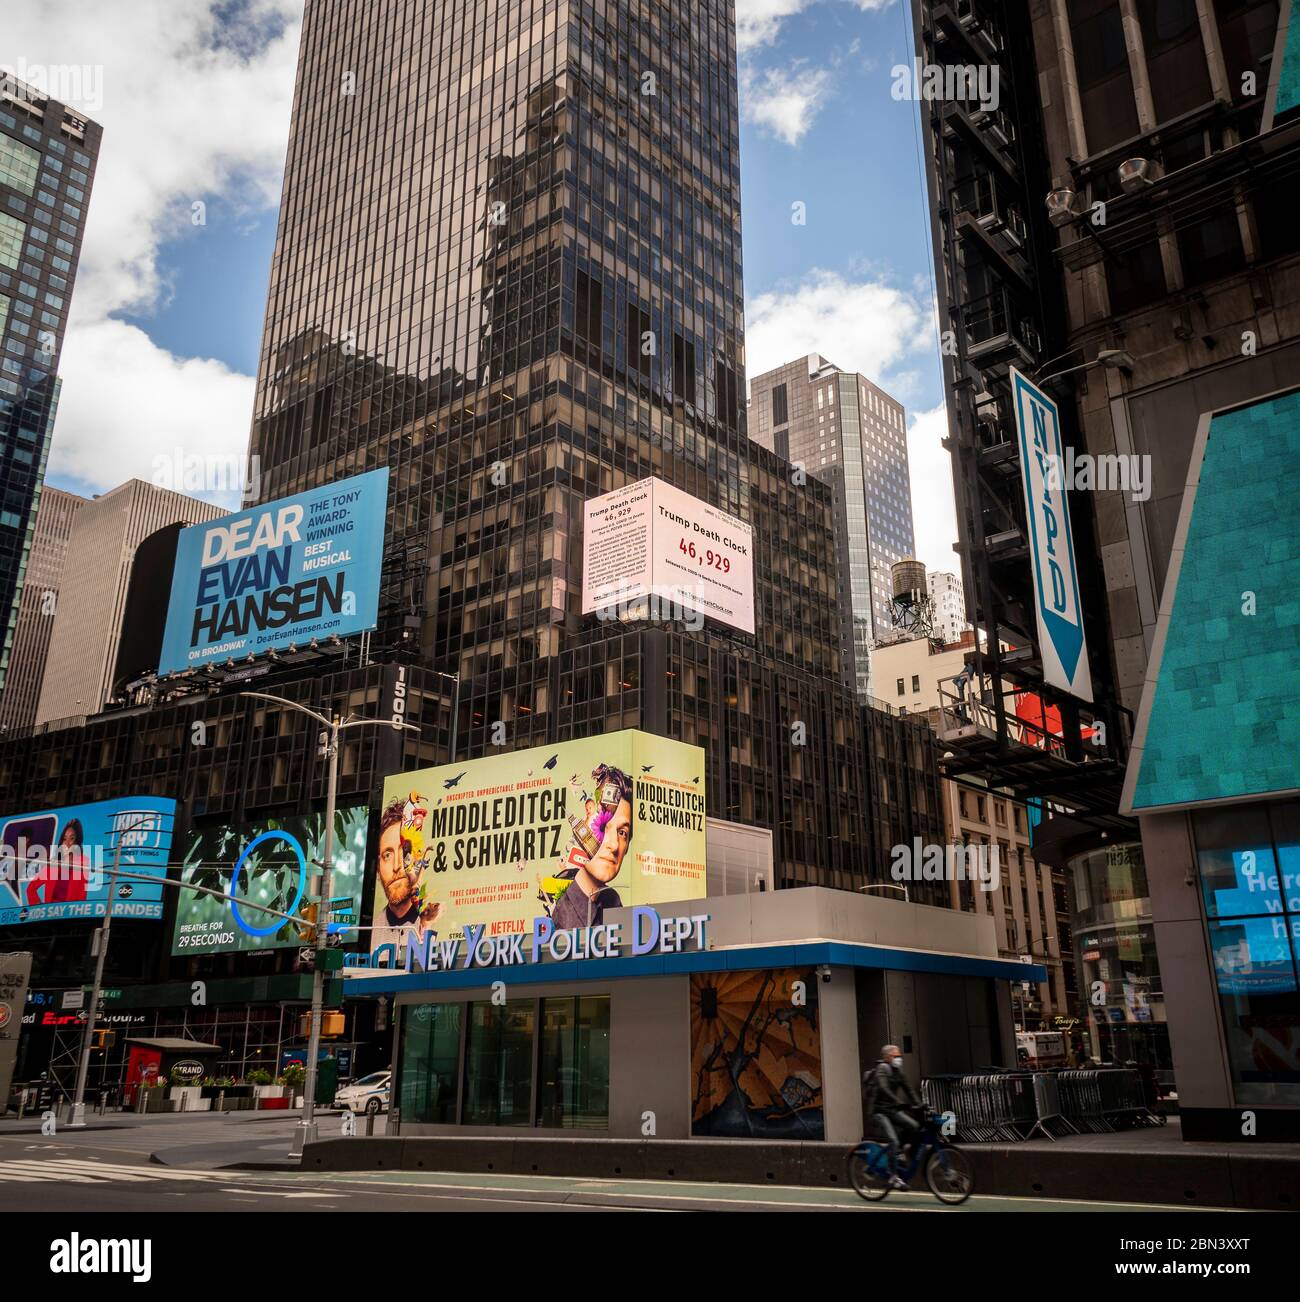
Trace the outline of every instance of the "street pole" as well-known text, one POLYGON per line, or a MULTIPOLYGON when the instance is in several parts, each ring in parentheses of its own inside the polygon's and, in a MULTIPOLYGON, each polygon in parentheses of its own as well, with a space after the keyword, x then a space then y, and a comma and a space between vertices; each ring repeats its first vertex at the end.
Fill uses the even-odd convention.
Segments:
POLYGON ((84 1127, 84 1093, 88 1075, 89 1062, 110 934, 114 893, 120 866, 123 839, 128 832, 164 815, 156 814, 144 817, 119 830, 114 850, 112 877, 106 899, 104 920, 97 934, 97 947, 95 971, 89 1007, 84 1027, 74 1094, 69 1121, 69 1127, 84 1127))
MULTIPOLYGON (((387 727, 419 733, 420 729, 414 725, 390 720, 339 719, 336 713, 328 717, 297 702, 267 693, 245 691, 240 693, 242 697, 261 700, 308 715, 328 731, 328 761, 326 824, 322 866, 321 889, 316 912, 316 946, 318 950, 328 948, 329 906, 332 878, 333 829, 337 794, 337 771, 340 733, 346 729, 360 727, 387 727)), ((295 1131, 289 1156, 301 1156, 306 1143, 316 1141, 315 1098, 325 974, 318 961, 314 966, 307 1066, 303 1117, 295 1131)))
MULTIPOLYGON (((328 769, 324 843, 320 898, 316 912, 316 945, 318 953, 328 946, 329 907, 332 885, 333 832, 336 806, 339 720, 335 714, 330 721, 327 745, 328 769)), ((294 1151, 301 1153, 305 1144, 318 1138, 315 1117, 315 1102, 325 975, 322 962, 314 963, 311 1014, 302 1123, 295 1136, 294 1151)))

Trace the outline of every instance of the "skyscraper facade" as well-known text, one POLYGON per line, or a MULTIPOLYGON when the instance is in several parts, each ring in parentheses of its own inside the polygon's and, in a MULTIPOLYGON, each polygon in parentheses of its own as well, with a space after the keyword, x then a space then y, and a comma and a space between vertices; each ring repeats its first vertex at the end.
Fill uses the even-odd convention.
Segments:
POLYGON ((969 628, 966 612, 964 593, 960 578, 951 572, 930 571, 927 575, 927 585, 933 605, 933 623, 935 635, 946 644, 956 643, 969 628))
POLYGON ((9 665, 58 399, 58 368, 103 129, 8 73, 0 74, 0 486, 0 690, 9 665))
POLYGON ((385 464, 391 471, 384 581, 374 655, 399 655, 459 679, 458 753, 466 756, 635 725, 707 747, 710 812, 774 827, 781 880, 848 884, 866 872, 857 705, 842 689, 832 503, 822 483, 799 484, 783 461, 751 445, 745 431, 737 84, 733 7, 725 1, 512 0, 508 3, 308 0, 249 451, 260 458, 263 501, 385 464), (581 611, 582 512, 587 499, 652 474, 755 525, 757 632, 604 622, 581 611))
POLYGON ((913 555, 914 542, 904 407, 861 374, 846 372, 815 354, 755 377, 750 384, 750 437, 835 486, 846 606, 846 662, 851 668, 850 682, 862 697, 871 695, 870 648, 891 629, 892 564, 913 555))
POLYGON ((70 539, 78 508, 86 504, 86 498, 47 485, 42 490, 35 526, 29 564, 22 592, 9 671, 0 699, 0 731, 15 731, 29 728, 35 721, 70 539))
POLYGON ((1036 859, 1065 868, 1074 885, 1074 926, 1090 1051, 1108 1060, 1141 1059, 1176 1077, 1183 1137, 1242 1139, 1242 1107, 1257 1108, 1258 1138, 1300 1136, 1300 1076, 1295 1057, 1300 926, 1289 903, 1255 885, 1260 860, 1281 874, 1296 841, 1296 672, 1300 630, 1290 597, 1298 535, 1290 485, 1300 399, 1300 226, 1294 221, 1300 153, 1300 20, 1294 0, 1053 0, 968 0, 960 6, 913 0, 918 58, 995 75, 1000 101, 991 112, 955 97, 921 106, 934 224, 940 327, 953 342, 944 357, 963 581, 981 645, 969 654, 975 729, 947 728, 945 770, 1046 802, 1033 842, 1036 859), (1068 462, 1121 467, 1110 479, 1071 472, 1066 490, 1091 684, 1078 692, 1051 680, 1040 632, 1011 367, 1050 396, 1068 462))
POLYGON ((40 723, 97 713, 109 699, 135 549, 147 535, 174 522, 195 523, 225 515, 224 508, 137 480, 132 480, 82 505, 73 522, 65 556, 58 605, 51 632, 35 722, 40 723))

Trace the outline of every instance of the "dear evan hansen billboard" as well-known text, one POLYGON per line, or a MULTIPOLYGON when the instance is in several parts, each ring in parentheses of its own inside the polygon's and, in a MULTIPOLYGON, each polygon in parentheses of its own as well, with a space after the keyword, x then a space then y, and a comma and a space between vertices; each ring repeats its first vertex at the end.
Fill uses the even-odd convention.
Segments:
POLYGON ((343 637, 376 627, 387 493, 387 467, 182 530, 179 539, 159 672, 169 674, 335 635, 343 637))
POLYGON ((1092 701, 1092 687, 1079 598, 1077 568, 1063 470, 1065 462, 1056 403, 1012 367, 1011 374, 1035 585, 1035 605, 1044 680, 1086 701, 1092 701))

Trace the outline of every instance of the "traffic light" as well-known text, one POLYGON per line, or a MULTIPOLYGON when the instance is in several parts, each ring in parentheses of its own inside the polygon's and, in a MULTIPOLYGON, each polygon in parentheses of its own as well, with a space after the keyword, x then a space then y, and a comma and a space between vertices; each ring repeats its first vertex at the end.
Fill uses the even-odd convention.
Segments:
POLYGON ((93 1031, 91 1046, 93 1050, 102 1051, 111 1047, 116 1043, 117 1034, 115 1030, 101 1028, 93 1031))

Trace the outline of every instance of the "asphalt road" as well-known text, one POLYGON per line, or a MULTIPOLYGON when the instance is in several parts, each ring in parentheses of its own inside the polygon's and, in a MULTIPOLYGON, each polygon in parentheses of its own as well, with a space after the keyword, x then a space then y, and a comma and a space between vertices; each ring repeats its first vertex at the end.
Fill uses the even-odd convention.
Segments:
MULTIPOLYGON (((222 1153, 214 1121, 196 1120, 182 1127, 126 1126, 44 1136, 33 1132, 0 1134, 0 1211, 56 1211, 64 1213, 183 1211, 424 1211, 441 1210, 526 1212, 655 1211, 813 1211, 885 1216, 903 1213, 958 1214, 965 1212, 1123 1212, 1138 1214, 1172 1210, 1147 1204, 1072 1202, 1031 1198, 975 1197, 959 1209, 944 1208, 925 1191, 892 1194, 880 1204, 867 1204, 850 1190, 657 1181, 633 1181, 483 1174, 385 1171, 300 1174, 294 1171, 236 1171, 215 1169, 214 1152, 222 1153), (166 1145, 169 1165, 154 1162, 150 1155, 166 1145)), ((290 1127, 286 1125, 258 1133, 256 1143, 269 1157, 286 1154, 290 1127)), ((250 1128, 240 1127, 246 1145, 250 1128)))

